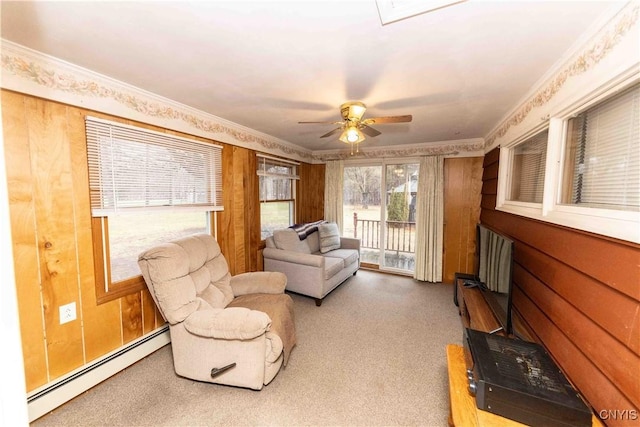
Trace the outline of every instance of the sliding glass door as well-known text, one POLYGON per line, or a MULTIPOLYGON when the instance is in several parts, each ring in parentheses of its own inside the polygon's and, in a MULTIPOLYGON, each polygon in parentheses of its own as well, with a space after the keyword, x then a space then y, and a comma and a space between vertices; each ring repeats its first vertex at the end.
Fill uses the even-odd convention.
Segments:
POLYGON ((415 265, 415 200, 417 192, 418 163, 375 163, 344 165, 343 220, 343 235, 347 237, 358 237, 361 241, 361 262, 375 265, 384 270, 395 270, 408 273, 413 272, 415 265))
POLYGON ((380 238, 381 198, 380 190, 382 180, 381 167, 378 165, 344 166, 343 204, 343 236, 348 237, 356 237, 361 239, 361 262, 371 264, 379 264, 380 254, 380 238))
POLYGON ((383 231, 384 241, 381 267, 413 272, 415 268, 415 245, 416 217, 415 212, 419 164, 415 163, 407 163, 403 164, 385 164, 385 210, 383 231))

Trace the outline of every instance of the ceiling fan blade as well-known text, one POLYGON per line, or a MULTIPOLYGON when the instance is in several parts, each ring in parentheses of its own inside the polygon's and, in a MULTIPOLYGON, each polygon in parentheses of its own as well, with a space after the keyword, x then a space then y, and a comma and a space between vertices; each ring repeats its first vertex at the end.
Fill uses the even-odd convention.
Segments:
POLYGON ((323 138, 328 137, 342 130, 342 128, 340 127, 335 129, 321 136, 320 138, 323 138))
POLYGON ((410 122, 412 121, 412 115, 404 115, 400 116, 392 116, 382 117, 368 118, 363 120, 363 124, 367 125, 374 124, 395 123, 410 122))
POLYGON ((382 133, 366 125, 364 125, 361 127, 361 131, 365 134, 371 137, 375 137, 381 134, 382 133))
POLYGON ((298 124, 338 124, 342 122, 328 121, 300 121, 302 122, 298 122, 298 124))

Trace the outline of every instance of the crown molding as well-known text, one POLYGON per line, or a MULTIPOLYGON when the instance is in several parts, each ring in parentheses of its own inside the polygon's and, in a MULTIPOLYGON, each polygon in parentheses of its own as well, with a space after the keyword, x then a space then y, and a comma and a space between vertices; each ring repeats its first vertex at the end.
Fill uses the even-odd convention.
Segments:
POLYGON ((285 141, 215 116, 81 67, 1 38, 1 70, 0 87, 10 90, 26 94, 165 128, 271 154, 308 162, 312 160, 312 152, 285 141))
MULTIPOLYGON (((548 104, 568 82, 590 71, 603 61, 625 37, 636 33, 632 30, 636 26, 640 12, 640 5, 636 0, 628 3, 611 19, 571 56, 556 68, 555 72, 549 73, 549 77, 545 79, 543 83, 536 85, 532 93, 499 123, 485 138, 485 151, 489 151, 496 145, 496 141, 505 136, 509 130, 521 124, 532 112, 537 111, 548 104)), ((539 114, 544 119, 548 114, 539 114)))
POLYGON ((402 145, 383 147, 367 147, 365 143, 361 143, 358 152, 352 155, 350 149, 314 151, 313 156, 314 160, 322 161, 322 162, 331 160, 397 158, 440 155, 455 157, 461 157, 484 156, 484 138, 474 138, 472 139, 467 139, 416 144, 402 145))

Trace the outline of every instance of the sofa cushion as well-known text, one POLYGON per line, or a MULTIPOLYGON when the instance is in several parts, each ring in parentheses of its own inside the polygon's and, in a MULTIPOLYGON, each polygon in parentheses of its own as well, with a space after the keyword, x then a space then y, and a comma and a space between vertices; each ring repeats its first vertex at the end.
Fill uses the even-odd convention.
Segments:
POLYGON ((357 262, 358 258, 358 251, 353 249, 337 249, 328 252, 323 255, 326 257, 330 257, 339 258, 343 260, 345 267, 357 262))
POLYGON ((302 253, 311 253, 308 243, 306 239, 301 241, 297 233, 293 229, 285 229, 275 230, 273 233, 273 239, 275 244, 278 249, 297 252, 302 253))
POLYGON ((329 257, 325 257, 324 279, 327 280, 334 276, 344 268, 344 263, 341 258, 329 257))
POLYGON ((306 241, 310 251, 310 253, 316 253, 320 251, 320 241, 319 234, 317 231, 307 236, 306 241))
POLYGON ((324 254, 332 250, 340 248, 340 233, 338 227, 336 223, 323 223, 318 226, 318 231, 320 243, 320 252, 324 254))

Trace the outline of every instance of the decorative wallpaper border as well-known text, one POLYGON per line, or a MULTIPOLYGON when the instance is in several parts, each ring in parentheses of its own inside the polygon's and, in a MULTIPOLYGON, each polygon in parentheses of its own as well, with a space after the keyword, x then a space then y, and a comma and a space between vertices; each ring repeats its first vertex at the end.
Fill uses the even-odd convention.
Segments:
POLYGON ((640 12, 640 4, 633 2, 620 11, 618 15, 612 20, 604 31, 600 31, 583 49, 563 66, 557 74, 551 78, 531 98, 518 108, 516 112, 503 122, 485 138, 485 149, 490 148, 497 138, 505 136, 509 129, 521 123, 534 109, 545 105, 555 96, 570 78, 587 72, 607 56, 637 22, 640 12))
POLYGON ((336 160, 344 160, 393 158, 414 157, 432 155, 444 155, 457 156, 464 153, 468 155, 482 156, 484 153, 484 139, 480 138, 474 138, 476 139, 449 141, 434 143, 427 143, 389 147, 372 148, 368 147, 364 144, 357 153, 351 154, 350 148, 345 150, 328 150, 324 152, 314 152, 314 158, 321 161, 336 160))

